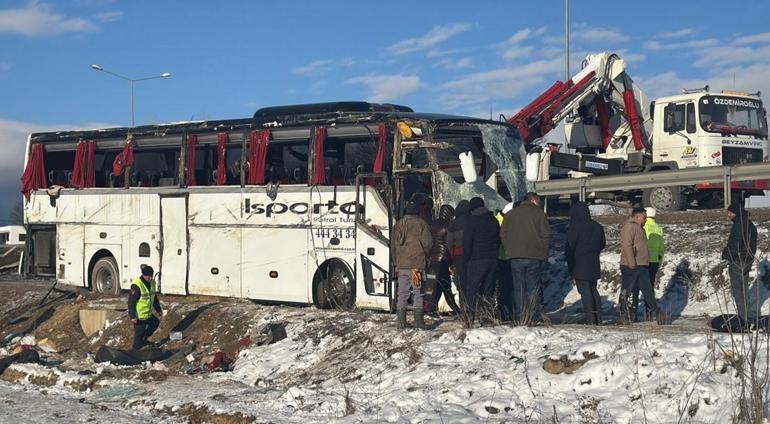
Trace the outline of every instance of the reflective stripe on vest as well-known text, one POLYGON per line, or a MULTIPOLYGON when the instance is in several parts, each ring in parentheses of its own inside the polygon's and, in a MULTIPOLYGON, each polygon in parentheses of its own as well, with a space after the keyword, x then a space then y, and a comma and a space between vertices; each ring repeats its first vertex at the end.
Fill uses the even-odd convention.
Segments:
POLYGON ((145 284, 141 276, 132 281, 132 285, 137 286, 140 292, 140 298, 136 304, 136 309, 137 319, 142 320, 150 319, 152 308, 154 304, 156 293, 156 283, 154 279, 151 281, 149 290, 145 284))

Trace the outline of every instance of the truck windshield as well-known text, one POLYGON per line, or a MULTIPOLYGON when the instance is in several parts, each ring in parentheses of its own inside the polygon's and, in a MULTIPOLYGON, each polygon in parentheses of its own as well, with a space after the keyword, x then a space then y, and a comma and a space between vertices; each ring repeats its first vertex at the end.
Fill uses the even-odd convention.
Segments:
POLYGON ((767 136, 767 124, 762 102, 756 99, 722 96, 704 96, 700 101, 699 108, 701 125, 703 129, 710 132, 767 136))

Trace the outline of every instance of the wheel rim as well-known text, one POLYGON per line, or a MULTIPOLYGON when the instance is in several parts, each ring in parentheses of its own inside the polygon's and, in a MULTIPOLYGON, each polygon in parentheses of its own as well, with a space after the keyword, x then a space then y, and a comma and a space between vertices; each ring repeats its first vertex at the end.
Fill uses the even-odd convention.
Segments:
POLYGON ((652 206, 658 209, 663 210, 667 210, 671 208, 673 204, 673 195, 670 189, 666 188, 656 188, 651 194, 650 199, 652 206))
POLYGON ((114 286, 114 282, 115 280, 114 275, 110 269, 106 267, 101 267, 97 272, 96 278, 96 282, 97 290, 104 293, 113 291, 114 286))
POLYGON ((327 288, 328 296, 334 306, 341 306, 345 307, 351 305, 353 293, 352 290, 352 279, 344 269, 337 265, 330 265, 329 267, 327 281, 327 288))

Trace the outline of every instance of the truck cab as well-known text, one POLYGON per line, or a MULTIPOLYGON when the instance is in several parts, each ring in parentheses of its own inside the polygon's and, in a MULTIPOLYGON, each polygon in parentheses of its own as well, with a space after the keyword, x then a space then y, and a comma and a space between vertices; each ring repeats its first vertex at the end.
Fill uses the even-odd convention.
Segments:
POLYGON ((653 166, 664 163, 676 163, 677 168, 731 165, 768 161, 768 130, 765 110, 759 96, 727 91, 721 93, 703 92, 691 92, 657 99, 651 106, 651 115, 653 116, 652 155, 653 166))

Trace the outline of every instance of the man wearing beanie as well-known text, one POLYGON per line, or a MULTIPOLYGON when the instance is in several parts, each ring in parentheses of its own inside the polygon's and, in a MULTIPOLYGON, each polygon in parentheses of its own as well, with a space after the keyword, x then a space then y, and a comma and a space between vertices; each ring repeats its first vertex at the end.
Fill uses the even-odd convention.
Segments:
MULTIPOLYGON (((649 254, 649 276, 650 282, 653 288, 655 287, 656 277, 663 259, 664 249, 664 234, 662 229, 655 220, 656 214, 656 209, 651 207, 646 207, 645 210, 647 218, 643 227, 647 238, 647 243, 649 254)), ((639 296, 641 292, 641 288, 637 287, 633 296, 633 310, 638 310, 639 296)), ((651 320, 650 311, 645 302, 645 318, 651 320)))
POLYGON ((154 308, 158 316, 162 315, 162 311, 161 306, 157 297, 157 283, 153 278, 154 272, 153 268, 149 266, 143 266, 141 276, 132 281, 128 302, 128 312, 131 320, 134 326, 133 350, 138 350, 147 344, 147 340, 157 329, 160 323, 159 319, 152 312, 154 308))
POLYGON ((406 316, 408 301, 411 292, 413 300, 412 304, 414 313, 415 327, 421 329, 425 329, 423 305, 421 286, 425 276, 426 263, 433 244, 433 240, 429 226, 423 219, 419 217, 420 205, 413 201, 408 201, 405 207, 405 214, 394 226, 391 241, 391 252, 395 263, 397 274, 397 310, 398 328, 407 328, 406 316))
POLYGON ((722 253, 722 259, 728 261, 728 269, 730 278, 732 295, 735 301, 738 316, 745 321, 749 319, 750 306, 748 300, 749 273, 753 263, 757 245, 757 229, 749 218, 749 214, 740 203, 734 203, 728 207, 728 217, 733 223, 727 244, 722 253))

